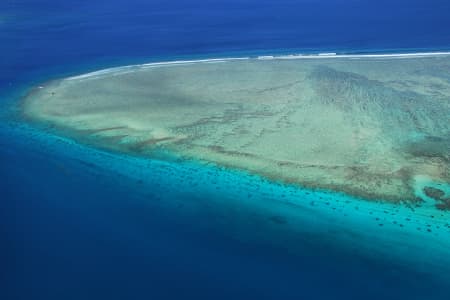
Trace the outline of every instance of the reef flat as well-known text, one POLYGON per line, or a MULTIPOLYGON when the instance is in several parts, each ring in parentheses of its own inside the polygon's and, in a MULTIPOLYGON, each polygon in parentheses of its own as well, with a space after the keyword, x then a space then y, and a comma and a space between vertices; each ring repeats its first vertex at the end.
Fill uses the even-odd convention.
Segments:
POLYGON ((315 57, 309 60, 298 57, 268 57, 145 64, 104 70, 51 82, 36 89, 25 98, 22 108, 25 116, 32 120, 48 124, 76 139, 88 140, 107 148, 151 157, 164 153, 170 153, 186 159, 194 159, 252 172, 274 179, 304 186, 344 192, 361 198, 432 205, 441 210, 450 209, 450 55, 400 56, 377 56, 315 57))

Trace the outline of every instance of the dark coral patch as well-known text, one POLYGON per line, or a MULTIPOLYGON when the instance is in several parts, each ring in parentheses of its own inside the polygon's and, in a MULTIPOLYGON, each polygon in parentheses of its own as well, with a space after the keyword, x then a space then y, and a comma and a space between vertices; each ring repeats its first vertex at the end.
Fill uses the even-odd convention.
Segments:
POLYGON ((445 194, 442 190, 438 189, 439 188, 430 187, 426 186, 428 187, 424 187, 423 190, 425 194, 426 195, 431 198, 435 199, 436 200, 442 200, 445 194))
POLYGON ((426 195, 431 198, 437 201, 436 208, 440 209, 441 210, 450 210, 450 197, 445 198, 445 194, 444 191, 434 187, 424 187, 423 190, 425 194, 426 195))

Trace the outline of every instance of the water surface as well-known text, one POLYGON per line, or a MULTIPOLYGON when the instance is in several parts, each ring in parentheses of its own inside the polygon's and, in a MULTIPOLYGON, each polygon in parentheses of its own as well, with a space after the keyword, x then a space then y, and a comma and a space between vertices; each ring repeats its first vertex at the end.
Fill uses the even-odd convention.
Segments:
POLYGON ((220 168, 148 160, 101 150, 50 134, 49 130, 24 124, 11 109, 35 86, 49 80, 82 74, 107 67, 154 61, 282 53, 333 52, 416 52, 448 49, 450 32, 448 1, 320 1, 183 1, 80 1, 21 0, 0 2, 0 83, 1 89, 0 166, 0 226, 2 250, 2 299, 195 298, 252 298, 269 299, 290 298, 343 299, 354 298, 377 299, 448 299, 447 255, 436 255, 440 250, 447 250, 444 227, 428 228, 430 215, 423 219, 404 207, 394 216, 395 208, 377 210, 366 202, 336 194, 321 194, 271 182, 249 174, 220 168), (392 230, 398 238, 401 221, 408 234, 392 243, 387 242, 392 230), (341 206, 330 206, 332 200, 342 200, 341 206), (348 221, 344 215, 351 210, 352 219, 348 221), (403 239, 407 246, 399 248, 403 239), (310 209, 310 202, 319 204, 310 209))

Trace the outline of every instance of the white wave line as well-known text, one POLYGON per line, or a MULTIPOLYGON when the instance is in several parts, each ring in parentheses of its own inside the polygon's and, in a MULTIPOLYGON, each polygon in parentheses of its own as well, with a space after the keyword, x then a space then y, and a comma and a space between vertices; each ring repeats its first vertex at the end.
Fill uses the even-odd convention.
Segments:
POLYGON ((91 78, 95 78, 112 74, 117 75, 131 72, 135 69, 142 69, 167 66, 185 65, 199 63, 216 63, 232 61, 257 59, 255 60, 277 60, 300 59, 320 59, 343 58, 348 58, 352 59, 357 58, 414 58, 421 57, 444 56, 450 55, 450 51, 442 51, 438 52, 425 52, 403 53, 364 54, 339 54, 332 52, 328 52, 313 54, 298 54, 276 55, 265 55, 254 57, 249 56, 245 57, 212 58, 208 59, 181 60, 169 61, 155 62, 108 68, 66 78, 65 80, 81 80, 91 78))
POLYGON ((296 54, 273 56, 260 56, 256 59, 318 59, 341 58, 413 58, 420 57, 439 56, 443 56, 450 55, 450 52, 417 52, 415 53, 396 53, 374 54, 342 54, 330 53, 308 54, 296 54))
POLYGON ((117 67, 108 68, 97 71, 87 73, 66 78, 65 80, 78 80, 96 77, 97 78, 106 75, 112 74, 116 75, 128 73, 133 69, 143 69, 164 66, 181 65, 185 65, 197 63, 218 63, 230 61, 241 60, 247 60, 251 57, 233 57, 231 58, 218 58, 206 59, 190 60, 168 61, 147 63, 139 64, 117 67))

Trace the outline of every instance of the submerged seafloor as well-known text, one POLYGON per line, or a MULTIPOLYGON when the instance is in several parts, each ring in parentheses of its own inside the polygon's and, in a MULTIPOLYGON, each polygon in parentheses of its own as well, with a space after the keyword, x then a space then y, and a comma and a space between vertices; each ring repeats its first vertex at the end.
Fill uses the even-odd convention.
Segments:
MULTIPOLYGON (((449 58, 440 56, 402 59, 329 59, 301 60, 248 60, 208 62, 197 64, 167 64, 130 67, 52 82, 32 92, 23 106, 28 117, 50 124, 71 137, 109 149, 123 151, 127 154, 110 153, 79 145, 68 139, 60 138, 24 126, 25 140, 40 144, 50 154, 60 152, 84 164, 89 169, 115 174, 118 186, 124 177, 136 180, 135 193, 148 192, 144 185, 159 186, 158 190, 148 195, 152 202, 189 215, 207 212, 210 227, 224 227, 225 231, 237 238, 265 241, 295 252, 298 239, 341 249, 356 256, 382 260, 425 274, 431 274, 445 283, 450 267, 450 213, 442 207, 448 194, 448 156, 449 58), (146 159, 146 154, 162 158, 165 150, 198 160, 164 161, 146 159), (283 162, 306 157, 313 166, 305 171, 288 163, 273 162, 281 155, 283 162), (300 188, 296 183, 345 191, 361 197, 353 197, 343 193, 300 188), (383 200, 384 187, 389 201, 368 201, 361 199, 367 194, 383 200), (246 232, 243 223, 255 224, 259 232, 246 232), (222 166, 259 173, 264 177, 229 169, 222 166), (261 155, 265 159, 257 162, 249 153, 261 155), (374 169, 385 176, 383 180, 373 174, 374 169), (309 176, 313 181, 291 180, 309 176), (331 167, 338 159, 341 167, 331 167), (317 167, 319 161, 329 168, 317 167), (306 95, 299 104, 299 94, 306 95), (355 186, 359 181, 362 186, 360 191, 355 186), (335 178, 331 185, 326 181, 335 178)), ((70 168, 61 165, 62 173, 70 174, 70 168)))
POLYGON ((56 81, 40 87, 26 98, 23 107, 24 114, 31 119, 49 124, 73 137, 90 141, 103 147, 151 157, 165 151, 184 158, 201 160, 252 172, 277 180, 315 188, 323 188, 346 193, 363 198, 421 205, 428 201, 439 210, 450 209, 450 121, 450 56, 446 54, 431 55, 364 56, 324 57, 317 56, 246 59, 211 60, 171 63, 158 63, 105 70, 56 81))

